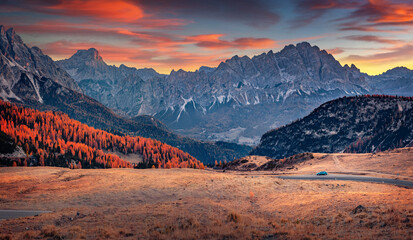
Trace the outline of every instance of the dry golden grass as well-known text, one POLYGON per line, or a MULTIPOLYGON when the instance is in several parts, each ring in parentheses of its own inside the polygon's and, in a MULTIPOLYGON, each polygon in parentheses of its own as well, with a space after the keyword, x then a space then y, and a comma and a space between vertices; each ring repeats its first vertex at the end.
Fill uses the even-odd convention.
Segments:
POLYGON ((54 211, 37 216, 0 221, 0 237, 15 239, 148 239, 323 239, 409 239, 413 233, 413 190, 389 185, 353 182, 330 182, 283 180, 268 175, 243 175, 191 169, 154 169, 140 170, 128 169, 74 170, 44 167, 34 168, 22 168, 0 168, 0 209, 29 209, 54 211), (352 212, 359 205, 363 205, 367 210, 356 214, 352 212))
MULTIPOLYGON (((314 158, 298 164, 295 164, 293 169, 288 169, 286 168, 275 171, 274 174, 314 174, 321 171, 326 171, 330 173, 337 173, 348 174, 365 175, 377 177, 394 178, 413 181, 413 148, 402 148, 373 154, 371 153, 361 154, 339 153, 328 154, 322 153, 313 153, 314 158)), ((267 162, 266 157, 255 156, 251 156, 248 158, 259 166, 267 162)), ((265 173, 269 172, 260 172, 265 173)))

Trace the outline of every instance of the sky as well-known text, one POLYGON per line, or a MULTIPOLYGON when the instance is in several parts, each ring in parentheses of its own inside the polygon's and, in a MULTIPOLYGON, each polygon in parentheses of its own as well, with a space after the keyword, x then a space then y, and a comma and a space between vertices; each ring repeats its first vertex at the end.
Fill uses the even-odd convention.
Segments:
POLYGON ((12 26, 29 46, 37 46, 55 60, 68 58, 80 49, 96 48, 106 63, 119 66, 121 64, 138 68, 151 67, 161 73, 167 74, 173 69, 195 70, 202 66, 215 67, 222 61, 235 55, 251 57, 270 50, 279 51, 286 45, 306 41, 328 51, 342 64, 354 64, 364 72, 375 75, 398 66, 403 66, 413 69, 413 0, 228 0, 211 0, 205 1, 183 0, 69 0, 1 0, 0 5, 0 24, 8 28, 12 26))

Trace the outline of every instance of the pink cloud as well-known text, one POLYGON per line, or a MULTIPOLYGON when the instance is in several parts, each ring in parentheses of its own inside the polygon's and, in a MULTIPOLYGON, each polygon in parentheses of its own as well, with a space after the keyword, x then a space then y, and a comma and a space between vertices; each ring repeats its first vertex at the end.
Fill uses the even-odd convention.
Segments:
POLYGON ((353 35, 349 36, 343 37, 343 39, 359 41, 372 42, 388 44, 394 45, 398 45, 404 43, 404 41, 388 38, 372 35, 353 35))
POLYGON ((52 11, 56 14, 60 15, 93 17, 99 19, 103 19, 112 21, 127 22, 132 22, 142 18, 145 16, 142 8, 138 6, 127 1, 121 0, 112 1, 110 0, 86 0, 88 1, 80 0, 64 0, 45 8, 52 11))
POLYGON ((96 42, 79 42, 58 41, 39 45, 40 49, 44 49, 44 53, 49 55, 54 59, 62 59, 67 58, 74 54, 77 50, 81 49, 96 48, 107 64, 124 64, 140 68, 143 67, 152 67, 161 72, 162 73, 168 73, 173 69, 183 69, 192 71, 203 65, 216 65, 224 58, 231 55, 229 52, 223 53, 207 54, 191 53, 168 49, 160 49, 152 50, 109 45, 96 42))
POLYGON ((409 44, 406 44, 400 47, 395 47, 387 49, 385 49, 386 51, 369 55, 362 56, 360 55, 350 55, 342 59, 343 60, 349 62, 353 61, 356 62, 361 62, 366 63, 364 62, 375 63, 387 63, 395 61, 411 60, 411 56, 413 55, 413 45, 409 44))
POLYGON ((276 42, 274 40, 267 38, 253 38, 251 37, 237 38, 233 40, 222 40, 221 38, 225 36, 224 34, 206 34, 200 35, 190 36, 186 38, 187 41, 192 43, 200 47, 210 49, 261 49, 270 48, 276 46, 276 42))
POLYGON ((327 51, 327 52, 333 55, 338 55, 345 52, 342 48, 337 48, 339 47, 332 49, 325 50, 327 51))

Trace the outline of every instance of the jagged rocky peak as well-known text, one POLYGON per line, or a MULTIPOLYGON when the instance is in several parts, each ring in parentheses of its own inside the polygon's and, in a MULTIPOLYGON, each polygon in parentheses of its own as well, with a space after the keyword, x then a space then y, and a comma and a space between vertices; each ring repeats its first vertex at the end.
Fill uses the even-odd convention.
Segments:
POLYGON ((129 70, 134 68, 130 67, 129 67, 123 64, 122 64, 118 67, 121 69, 129 70))
MULTIPOLYGON (((312 46, 310 43, 306 42, 300 42, 295 45, 293 44, 287 45, 279 52, 282 53, 292 52, 297 53, 307 53, 307 54, 311 53, 319 55, 331 55, 331 59, 334 59, 334 57, 330 54, 324 50, 319 50, 321 49, 317 46, 316 45, 312 46)), ((271 51, 268 54, 274 53, 271 51)))
POLYGON ((310 43, 303 41, 305 42, 301 42, 296 44, 296 48, 300 48, 304 49, 309 48, 315 48, 319 50, 320 49, 316 46, 312 47, 310 43))
POLYGON ((11 41, 19 43, 23 43, 23 42, 20 36, 16 34, 13 28, 9 28, 6 32, 8 38, 10 42, 11 41))
POLYGON ((6 29, 1 25, 2 30, 1 31, 2 36, 4 33, 8 39, 10 44, 17 43, 23 44, 23 42, 20 36, 16 34, 13 28, 6 29))
POLYGON ((79 50, 69 59, 74 59, 84 61, 94 61, 103 62, 103 59, 100 55, 97 49, 93 48, 90 48, 86 50, 79 50))
POLYGON ((13 99, 24 100, 27 96, 27 99, 41 99, 39 89, 40 84, 38 80, 45 78, 53 81, 63 86, 79 92, 81 92, 80 88, 67 72, 62 69, 48 56, 43 54, 41 50, 37 47, 30 48, 25 44, 20 36, 11 28, 7 29, 1 25, 0 28, 0 69, 0 79, 2 79, 0 86, 0 97, 4 99, 13 99), (21 86, 27 80, 30 84, 26 86, 28 91, 24 91, 15 86, 21 86), (32 96, 29 94, 35 94, 32 96))
POLYGON ((23 42, 21 38, 15 32, 13 28, 11 28, 7 29, 2 26, 1 27, 1 33, 0 48, 2 52, 7 58, 11 58, 8 60, 12 60, 12 59, 16 61, 24 66, 28 61, 25 60, 30 57, 30 53, 28 48, 23 42))
POLYGON ((111 75, 110 80, 114 81, 112 75, 114 74, 113 71, 112 66, 108 66, 95 48, 88 48, 90 49, 79 50, 73 55, 68 59, 57 61, 57 63, 71 75, 78 82, 83 79, 91 79, 108 80, 105 74, 111 75))
POLYGON ((353 64, 350 65, 352 66, 348 66, 348 64, 346 64, 342 67, 347 71, 351 71, 360 73, 360 69, 359 69, 353 64))
POLYGON ((103 80, 111 82, 116 82, 120 79, 115 79, 116 77, 121 78, 125 78, 131 75, 137 76, 142 79, 146 80, 151 78, 160 76, 161 75, 151 68, 137 69, 134 67, 130 67, 122 64, 118 67, 111 65, 106 64, 102 57, 97 49, 93 48, 90 48, 86 50, 79 50, 73 55, 68 59, 61 60, 57 62, 60 66, 64 68, 76 81, 80 81, 85 79, 98 80, 103 80))
POLYGON ((209 73, 215 70, 217 68, 205 66, 201 66, 198 71, 200 72, 204 71, 203 72, 209 73))
POLYGON ((185 71, 182 69, 178 69, 180 70, 176 71, 173 69, 170 73, 170 77, 185 77, 191 74, 192 73, 194 72, 185 71))
POLYGON ((411 70, 405 67, 396 67, 394 68, 389 70, 383 73, 383 75, 399 75, 397 76, 411 74, 413 73, 413 70, 411 70))
POLYGON ((7 38, 6 31, 5 27, 2 25, 0 25, 0 49, 2 53, 2 54, 6 55, 6 54, 8 51, 9 43, 7 38))

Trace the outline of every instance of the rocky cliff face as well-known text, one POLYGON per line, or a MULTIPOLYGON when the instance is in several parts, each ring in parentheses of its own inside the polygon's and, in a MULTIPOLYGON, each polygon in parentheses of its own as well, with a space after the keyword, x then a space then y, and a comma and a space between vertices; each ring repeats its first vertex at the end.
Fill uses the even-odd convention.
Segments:
POLYGON ((377 96, 345 97, 328 102, 315 109, 311 114, 286 126, 272 130, 263 135, 260 144, 249 154, 254 155, 260 155, 275 158, 281 158, 304 152, 318 152, 329 153, 345 151, 350 152, 372 152, 389 149, 397 147, 413 146, 413 97, 377 96))
POLYGON ((235 56, 223 62, 216 68, 201 67, 197 72, 172 71, 169 76, 153 75, 145 79, 130 72, 122 71, 126 67, 112 68, 125 74, 113 74, 108 70, 101 70, 105 65, 100 58, 95 60, 96 64, 91 64, 79 57, 80 51, 67 60, 59 61, 60 66, 64 67, 79 83, 86 93, 110 107, 125 112, 130 115, 147 114, 155 116, 171 128, 183 134, 203 139, 232 141, 252 144, 257 143, 262 133, 274 127, 282 125, 306 114, 323 102, 342 96, 368 93, 372 90, 367 81, 367 75, 363 74, 355 67, 342 66, 327 52, 305 42, 299 44, 286 46, 282 51, 275 53, 271 51, 252 58, 235 56))
POLYGON ((31 48, 24 44, 21 38, 15 32, 12 28, 7 30, 0 24, 0 97, 5 100, 12 99, 25 102, 23 101, 27 98, 41 102, 43 101, 41 93, 39 89, 41 84, 39 82, 40 79, 45 78, 50 79, 69 89, 76 91, 81 91, 80 87, 76 83, 65 70, 60 68, 49 56, 43 54, 39 48, 35 47, 31 48))

